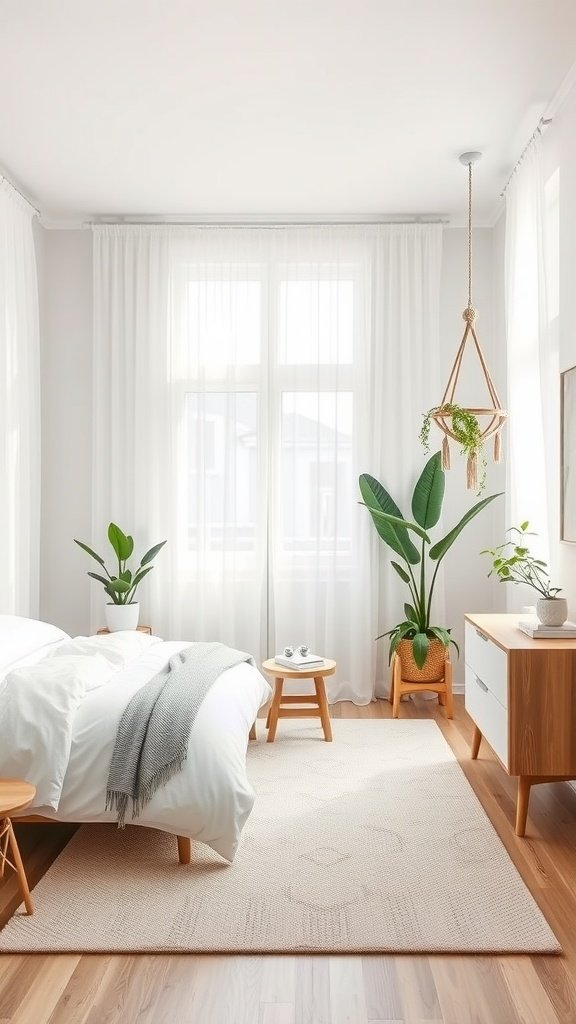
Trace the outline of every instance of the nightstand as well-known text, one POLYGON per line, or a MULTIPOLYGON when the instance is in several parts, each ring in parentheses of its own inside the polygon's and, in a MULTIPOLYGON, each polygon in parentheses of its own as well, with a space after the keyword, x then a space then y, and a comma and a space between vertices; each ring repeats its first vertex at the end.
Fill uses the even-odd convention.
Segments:
POLYGON ((11 815, 28 807, 33 802, 36 792, 35 786, 25 781, 13 779, 0 779, 0 877, 3 876, 6 864, 12 868, 16 873, 27 913, 33 914, 33 905, 23 864, 11 821, 11 815))
POLYGON ((274 694, 268 715, 267 724, 268 731, 267 742, 274 742, 279 718, 310 717, 320 717, 325 740, 331 743, 332 735, 324 678, 334 674, 336 670, 336 662, 326 658, 321 666, 313 668, 293 670, 280 665, 272 658, 263 663, 263 671, 274 678, 274 694), (296 679, 314 680, 315 694, 283 695, 283 681, 296 679), (303 707, 295 708, 295 704, 311 705, 310 709, 303 707))
MULTIPOLYGON (((138 631, 152 636, 152 627, 148 625, 142 625, 137 627, 136 631, 138 631)), ((108 628, 102 628, 98 630, 96 635, 103 635, 111 633, 108 628)))

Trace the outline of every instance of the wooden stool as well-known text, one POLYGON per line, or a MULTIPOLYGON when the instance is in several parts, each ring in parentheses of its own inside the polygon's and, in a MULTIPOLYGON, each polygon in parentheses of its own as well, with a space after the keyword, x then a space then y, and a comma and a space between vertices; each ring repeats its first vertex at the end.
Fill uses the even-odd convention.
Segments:
POLYGON ((263 662, 263 671, 274 676, 274 693, 266 723, 268 730, 267 742, 274 742, 279 718, 320 717, 326 742, 332 741, 332 734, 324 678, 334 674, 336 670, 336 662, 327 658, 321 667, 293 670, 277 664, 273 658, 263 662), (283 683, 285 679, 313 679, 315 686, 315 694, 283 695, 283 683), (294 704, 306 704, 311 705, 310 709, 293 707, 294 704))
POLYGON ((24 781, 8 779, 0 779, 0 878, 3 877, 6 864, 12 868, 16 873, 27 912, 30 916, 33 912, 33 905, 23 864, 10 817, 12 813, 25 809, 33 802, 36 791, 34 786, 24 781), (8 851, 13 859, 9 860, 8 851))
POLYGON ((403 680, 401 676, 401 661, 396 653, 392 656, 391 675, 391 687, 389 699, 393 706, 392 718, 397 718, 402 695, 422 691, 432 691, 438 694, 439 703, 445 706, 447 719, 453 719, 452 670, 452 665, 449 657, 446 658, 443 678, 437 681, 421 683, 403 680))

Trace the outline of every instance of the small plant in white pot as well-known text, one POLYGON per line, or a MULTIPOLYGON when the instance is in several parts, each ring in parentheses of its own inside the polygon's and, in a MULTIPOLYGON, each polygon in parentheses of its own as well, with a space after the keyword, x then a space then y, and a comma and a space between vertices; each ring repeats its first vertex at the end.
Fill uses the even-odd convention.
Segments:
POLYGON ((101 583, 110 601, 105 607, 106 625, 110 632, 137 628, 139 616, 139 602, 134 600, 138 586, 144 578, 153 568, 151 563, 166 542, 162 541, 148 550, 142 558, 137 569, 131 570, 127 564, 133 553, 134 547, 133 537, 125 534, 116 524, 110 522, 108 529, 108 538, 118 562, 117 572, 113 575, 106 566, 104 559, 84 543, 75 539, 75 543, 86 552, 104 569, 106 577, 92 571, 86 574, 101 583))
POLYGON ((568 616, 567 600, 557 596, 561 588, 553 587, 548 573, 547 563, 531 554, 526 543, 526 537, 537 535, 528 530, 529 522, 525 521, 518 527, 512 527, 506 532, 511 535, 509 540, 493 549, 486 549, 480 553, 492 556, 492 568, 488 576, 496 574, 501 582, 526 585, 536 591, 540 596, 537 602, 537 616, 542 625, 562 627, 568 616))

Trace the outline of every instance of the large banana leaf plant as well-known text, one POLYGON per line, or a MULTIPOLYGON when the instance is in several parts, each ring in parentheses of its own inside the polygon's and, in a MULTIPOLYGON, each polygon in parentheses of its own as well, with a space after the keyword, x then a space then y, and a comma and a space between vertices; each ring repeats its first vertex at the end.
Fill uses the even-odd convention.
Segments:
POLYGON ((362 502, 369 510, 379 536, 404 564, 391 560, 392 566, 409 591, 411 600, 404 604, 405 619, 377 638, 390 636, 390 659, 403 638, 412 640, 414 660, 420 669, 425 663, 431 638, 439 640, 447 647, 452 643, 457 646, 450 636, 450 630, 431 623, 432 598, 440 564, 466 525, 500 494, 488 496, 469 509, 457 524, 440 540, 433 544, 428 533, 438 522, 441 516, 445 485, 445 476, 441 463, 441 454, 439 450, 427 462, 414 488, 411 505, 414 521, 407 520, 384 486, 370 474, 362 474, 359 479, 362 502))
POLYGON ((101 583, 106 593, 113 604, 122 605, 133 603, 137 588, 143 579, 154 568, 150 564, 167 541, 162 541, 151 548, 144 554, 137 569, 133 571, 129 569, 127 563, 133 553, 134 547, 134 542, 132 537, 125 534, 115 523, 111 522, 108 528, 108 538, 117 560, 117 571, 111 573, 106 566, 104 559, 86 544, 75 539, 75 543, 96 561, 105 572, 106 577, 94 572, 88 572, 87 575, 101 583))

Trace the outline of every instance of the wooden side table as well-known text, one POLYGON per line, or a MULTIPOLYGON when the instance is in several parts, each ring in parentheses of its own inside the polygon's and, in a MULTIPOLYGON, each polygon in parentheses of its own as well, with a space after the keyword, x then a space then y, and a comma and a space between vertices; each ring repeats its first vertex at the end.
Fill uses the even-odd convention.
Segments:
POLYGON ((24 781, 11 779, 0 779, 0 877, 3 877, 6 865, 12 868, 16 873, 27 912, 30 916, 33 912, 33 905, 23 864, 11 821, 10 815, 26 808, 33 802, 36 790, 33 785, 24 781))
POLYGON ((389 699, 393 706, 392 716, 395 720, 398 716, 401 697, 405 694, 424 691, 436 692, 440 704, 445 706, 446 716, 449 720, 453 718, 452 669, 450 658, 446 658, 443 678, 437 681, 421 683, 401 679, 401 660, 395 652, 392 659, 391 680, 391 689, 389 699))
POLYGON ((274 659, 269 659, 263 663, 263 671, 274 677, 274 693, 266 724, 268 731, 267 742, 274 742, 279 718, 320 717, 326 742, 332 742, 332 734, 324 678, 334 674, 336 670, 336 662, 327 658, 321 667, 293 670, 277 664, 274 659), (293 679, 310 679, 314 681, 316 694, 283 695, 283 681, 293 679), (311 709, 292 707, 296 704, 309 704, 311 709))
MULTIPOLYGON (((150 635, 152 635, 152 627, 148 625, 141 625, 136 628, 136 632, 137 631, 150 635)), ((108 628, 102 628, 98 630, 96 635, 103 635, 111 633, 108 628)))

